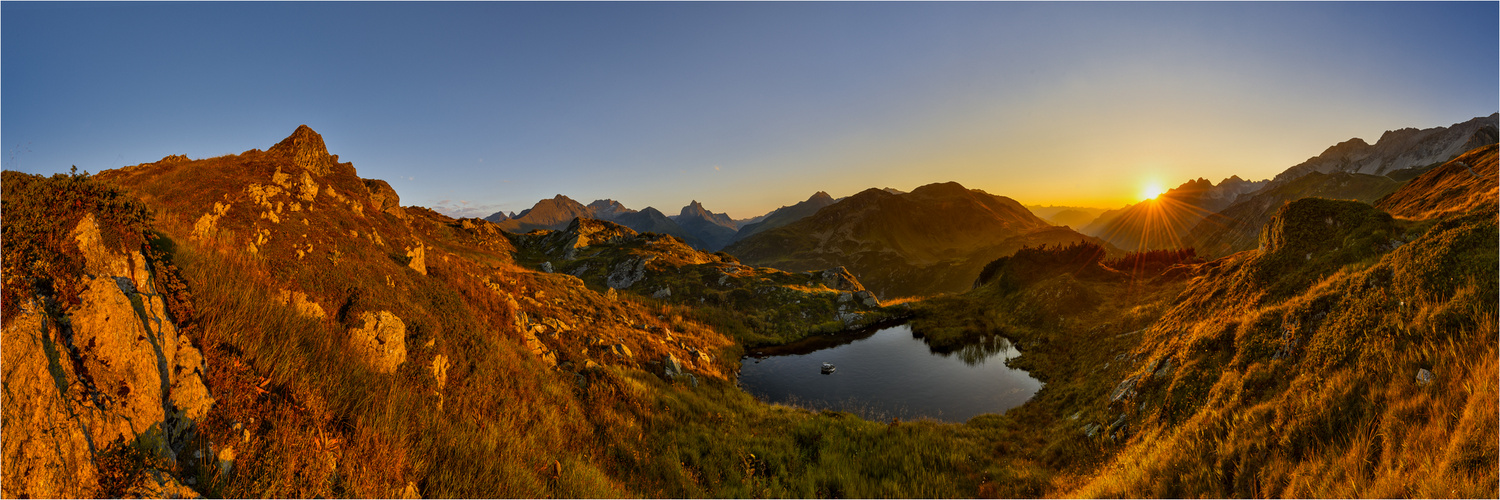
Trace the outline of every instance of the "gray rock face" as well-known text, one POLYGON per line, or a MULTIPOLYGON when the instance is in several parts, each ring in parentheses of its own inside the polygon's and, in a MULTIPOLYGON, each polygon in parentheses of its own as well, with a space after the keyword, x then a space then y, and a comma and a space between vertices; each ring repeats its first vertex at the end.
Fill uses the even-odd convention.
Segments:
POLYGON ((614 289, 627 289, 634 284, 645 278, 646 265, 657 257, 653 257, 629 259, 616 265, 606 280, 607 287, 614 289))
POLYGON ((1312 172, 1332 173, 1337 171, 1381 175, 1400 169, 1446 161, 1473 148, 1495 142, 1498 113, 1447 126, 1424 129, 1407 128, 1385 132, 1373 146, 1358 137, 1329 148, 1319 155, 1290 168, 1272 180, 1274 185, 1295 179, 1312 172))
POLYGON ((664 370, 664 374, 669 378, 674 378, 684 373, 681 363, 675 356, 669 353, 663 360, 664 370))

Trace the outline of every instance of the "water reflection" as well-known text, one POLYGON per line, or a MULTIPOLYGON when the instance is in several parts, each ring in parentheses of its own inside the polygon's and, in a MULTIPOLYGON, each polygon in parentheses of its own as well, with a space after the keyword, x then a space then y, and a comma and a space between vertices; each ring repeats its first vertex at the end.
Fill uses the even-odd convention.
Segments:
POLYGON ((941 353, 931 349, 904 324, 845 337, 838 344, 825 337, 808 343, 755 352, 743 360, 740 381, 742 388, 766 401, 814 408, 846 411, 875 419, 924 417, 959 423, 981 413, 1000 413, 1026 402, 1042 385, 1023 371, 1009 368, 1004 362, 1021 354, 1007 339, 993 334, 956 350, 941 353), (821 374, 823 361, 838 366, 833 374, 821 374))
POLYGON ((1003 360, 1012 358, 1013 349, 1010 340, 1000 335, 988 335, 979 338, 955 351, 945 352, 933 351, 944 356, 956 356, 966 364, 970 366, 980 365, 992 358, 999 357, 1003 360))

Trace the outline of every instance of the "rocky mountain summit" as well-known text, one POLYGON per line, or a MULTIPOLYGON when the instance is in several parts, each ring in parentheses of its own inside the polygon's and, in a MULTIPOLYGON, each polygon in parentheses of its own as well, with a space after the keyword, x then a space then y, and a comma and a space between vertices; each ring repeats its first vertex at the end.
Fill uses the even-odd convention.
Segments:
POLYGON ((689 234, 703 243, 703 249, 709 251, 717 251, 733 241, 737 232, 736 222, 724 213, 715 213, 708 210, 698 201, 694 200, 688 205, 683 207, 678 215, 673 220, 689 234))
POLYGON ((1330 147, 1322 153, 1284 171, 1273 179, 1273 184, 1288 182, 1313 172, 1329 173, 1346 172, 1380 175, 1407 168, 1445 162, 1463 153, 1484 145, 1497 143, 1497 123, 1500 119, 1500 112, 1486 117, 1478 117, 1446 127, 1436 127, 1427 129, 1405 128, 1386 132, 1372 145, 1359 138, 1353 138, 1330 147))

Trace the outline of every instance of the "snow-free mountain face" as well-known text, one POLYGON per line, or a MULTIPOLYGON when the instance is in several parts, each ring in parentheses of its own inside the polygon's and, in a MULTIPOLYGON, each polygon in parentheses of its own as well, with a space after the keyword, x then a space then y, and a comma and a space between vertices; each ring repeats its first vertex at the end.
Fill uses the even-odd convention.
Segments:
POLYGON ((1497 142, 1497 121, 1500 117, 1498 113, 1447 126, 1426 129, 1406 128, 1386 132, 1372 145, 1359 138, 1354 138, 1330 147, 1322 153, 1288 169, 1274 178, 1273 183, 1287 182, 1312 172, 1328 173, 1337 171, 1379 175, 1403 169, 1442 163, 1472 149, 1497 142))
POLYGON ((1027 245, 1060 244, 1090 239, 1071 230, 1051 225, 1009 198, 992 195, 951 182, 923 186, 905 194, 895 194, 874 187, 821 209, 813 215, 787 225, 752 235, 724 249, 748 264, 798 270, 844 266, 880 296, 922 295, 966 290, 985 264, 1027 245))
POLYGON ((690 204, 682 208, 679 215, 673 220, 691 235, 701 241, 705 250, 712 251, 717 251, 732 242, 737 231, 735 222, 726 213, 715 213, 710 211, 694 199, 690 204))
POLYGON ((736 241, 744 239, 752 235, 768 230, 781 227, 814 214, 819 210, 836 202, 829 194, 823 191, 819 191, 806 200, 791 206, 783 206, 767 214, 759 221, 755 223, 744 225, 735 236, 736 241))

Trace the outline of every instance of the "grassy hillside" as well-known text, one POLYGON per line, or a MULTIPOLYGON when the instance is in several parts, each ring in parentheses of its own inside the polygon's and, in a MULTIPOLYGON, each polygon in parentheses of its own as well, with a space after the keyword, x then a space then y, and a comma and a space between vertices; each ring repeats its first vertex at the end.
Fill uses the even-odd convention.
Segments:
POLYGON ((933 342, 961 345, 978 336, 1000 334, 1014 339, 1025 353, 1014 361, 1048 384, 1022 411, 1046 407, 1054 418, 1036 428, 1062 470, 1051 481, 1053 495, 1121 497, 1251 496, 1338 497, 1401 496, 1493 496, 1497 491, 1497 315, 1497 214, 1492 193, 1488 202, 1437 220, 1401 220, 1360 202, 1305 199, 1284 206, 1262 232, 1263 248, 1204 263, 1178 262, 1182 254, 1157 254, 1161 274, 1154 279, 1121 270, 1150 257, 1102 261, 1098 250, 1085 245, 1026 250, 988 267, 983 284, 970 293, 921 303, 913 325, 933 342))

